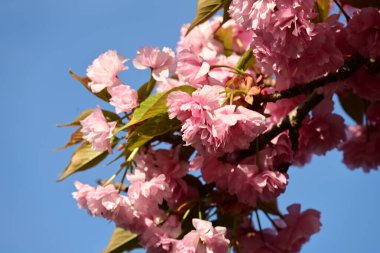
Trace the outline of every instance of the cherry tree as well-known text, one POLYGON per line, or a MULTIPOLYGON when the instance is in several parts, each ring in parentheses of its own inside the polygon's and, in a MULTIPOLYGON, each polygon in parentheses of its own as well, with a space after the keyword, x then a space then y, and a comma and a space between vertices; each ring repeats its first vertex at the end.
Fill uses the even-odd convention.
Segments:
POLYGON ((196 16, 192 23, 183 25, 176 49, 146 46, 139 49, 131 64, 123 55, 115 50, 110 50, 97 57, 88 68, 85 78, 70 71, 71 76, 79 81, 93 94, 113 107, 114 111, 103 110, 100 106, 83 112, 72 122, 63 126, 77 127, 64 148, 79 144, 58 182, 75 173, 93 168, 108 157, 112 156, 109 166, 115 171, 107 179, 99 180, 97 187, 75 181, 76 191, 72 194, 79 207, 86 210, 90 215, 102 217, 115 223, 116 227, 110 242, 104 252, 121 252, 143 247, 149 252, 187 252, 296 253, 321 229, 321 214, 315 209, 304 209, 297 203, 288 206, 284 213, 277 207, 277 197, 286 192, 289 176, 287 172, 295 166, 301 167, 310 162, 313 156, 322 156, 332 149, 339 149, 343 154, 343 161, 350 170, 362 169, 366 173, 377 169, 380 164, 380 3, 374 0, 198 0, 196 16), (120 73, 129 69, 128 64, 139 70, 151 71, 150 79, 136 91, 119 78, 120 73), (346 125, 342 116, 334 112, 334 101, 339 101, 347 114, 355 121, 356 125, 346 125), (259 217, 267 218, 271 227, 263 227, 259 217))

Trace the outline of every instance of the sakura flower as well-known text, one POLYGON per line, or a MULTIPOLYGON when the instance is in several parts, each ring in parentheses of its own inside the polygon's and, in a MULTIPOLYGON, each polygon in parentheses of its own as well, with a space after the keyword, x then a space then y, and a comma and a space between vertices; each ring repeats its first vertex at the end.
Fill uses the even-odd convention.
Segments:
POLYGON ((233 0, 229 8, 229 12, 232 18, 239 24, 240 24, 247 29, 253 29, 255 30, 261 28, 265 28, 269 24, 271 16, 275 9, 276 5, 275 1, 271 0, 259 0, 255 1, 251 0, 233 0))
POLYGON ((195 91, 190 95, 184 92, 179 91, 170 93, 167 100, 168 109, 169 117, 172 118, 177 117, 181 121, 186 121, 189 117, 193 118, 193 121, 200 124, 205 124, 207 115, 208 112, 212 112, 216 109, 219 108, 225 97, 225 95, 221 94, 224 89, 219 86, 212 86, 206 85, 201 88, 195 91))
POLYGON ((214 157, 205 157, 202 165, 198 166, 202 168, 202 176, 207 183, 211 183, 215 182, 218 187, 229 192, 232 195, 236 195, 240 202, 245 203, 253 207, 255 207, 259 199, 266 201, 270 201, 274 199, 285 190, 287 182, 287 175, 283 173, 274 170, 273 164, 276 154, 272 148, 267 148, 259 152, 258 157, 254 156, 246 158, 237 164, 232 164, 220 161, 220 160, 214 157), (257 159, 259 163, 256 165, 257 159))
POLYGON ((370 7, 362 9, 354 14, 352 18, 348 23, 347 28, 347 43, 359 52, 363 56, 369 58, 371 57, 376 58, 380 56, 380 39, 379 41, 380 32, 379 28, 380 24, 380 13, 379 9, 370 7))
POLYGON ((96 188, 90 186, 76 181, 75 186, 78 191, 73 193, 73 197, 77 200, 79 208, 87 209, 90 214, 94 216, 101 216, 107 219, 111 220, 115 220, 118 215, 119 211, 124 208, 128 208, 126 199, 118 193, 118 189, 115 189, 113 185, 109 185, 105 187, 99 186, 96 188))
POLYGON ((120 84, 120 85, 110 88, 109 90, 110 96, 111 94, 110 104, 114 106, 116 111, 116 113, 120 113, 124 112, 126 113, 131 112, 134 108, 138 106, 138 96, 137 92, 128 85, 126 85, 120 84))
POLYGON ((108 122, 104 116, 102 110, 98 107, 88 116, 84 119, 79 122, 82 126, 81 130, 80 130, 83 135, 83 139, 84 139, 91 143, 93 150, 98 151, 103 151, 107 149, 109 153, 112 153, 112 149, 110 141, 113 135, 113 131, 116 125, 116 122, 108 122))
POLYGON ((285 253, 290 253, 299 252, 304 244, 309 241, 311 236, 319 231, 321 226, 320 219, 320 214, 318 211, 311 209, 301 212, 301 206, 298 204, 293 204, 287 208, 288 214, 284 215, 284 221, 286 227, 281 229, 277 236, 275 246, 285 253))
POLYGON ((168 253, 172 244, 175 240, 181 233, 181 224, 176 216, 172 215, 167 218, 167 220, 163 224, 159 225, 155 224, 152 220, 146 218, 144 222, 146 227, 140 237, 140 242, 142 246, 149 249, 148 252, 162 252, 162 250, 168 253))
POLYGON ((126 59, 114 50, 110 50, 105 53, 101 55, 93 61, 92 65, 87 68, 87 77, 92 81, 88 84, 92 91, 92 92, 97 93, 101 91, 105 88, 110 88, 121 84, 120 80, 118 79, 118 75, 120 72, 128 69, 128 67, 123 64, 129 59, 126 59))
POLYGON ((133 61, 134 66, 138 69, 142 69, 151 68, 152 70, 152 77, 158 81, 163 81, 174 73, 176 69, 176 64, 175 55, 173 51, 169 48, 165 47, 161 50, 157 47, 152 47, 148 46, 138 50, 136 58, 133 61))
POLYGON ((331 99, 326 99, 312 111, 312 118, 304 121, 299 131, 299 142, 295 158, 295 165, 301 166, 310 161, 312 154, 322 155, 334 148, 345 140, 345 135, 344 128, 345 130, 344 119, 340 115, 332 113, 333 107, 333 103, 331 99))
POLYGON ((343 152, 343 162, 351 169, 362 168, 364 172, 368 173, 372 170, 377 170, 380 164, 380 134, 378 126, 371 126, 367 127, 361 126, 352 126, 348 128, 347 141, 338 148, 343 152))
POLYGON ((353 89, 354 93, 363 98, 374 102, 380 99, 380 91, 379 87, 380 81, 380 73, 378 73, 374 74, 370 73, 366 67, 362 67, 357 71, 349 78, 342 84, 344 84, 353 89))
POLYGON ((230 241, 225 237, 226 233, 226 227, 213 227, 211 222, 198 219, 193 219, 192 222, 195 229, 186 234, 183 239, 175 243, 173 252, 204 253, 204 252, 213 253, 225 253, 227 252, 230 241))
POLYGON ((118 190, 114 188, 113 184, 105 187, 101 186, 98 186, 95 188, 77 181, 74 184, 78 191, 73 193, 73 196, 76 200, 80 208, 85 209, 93 216, 100 216, 115 222, 117 226, 123 227, 125 229, 132 230, 136 232, 140 231, 137 228, 138 218, 132 209, 129 200, 125 197, 119 194, 118 190))
POLYGON ((208 62, 213 60, 219 55, 223 53, 223 44, 214 38, 214 31, 218 28, 219 24, 219 20, 215 19, 214 21, 207 21, 195 27, 190 33, 186 35, 189 25, 184 25, 181 29, 181 36, 177 48, 177 54, 184 50, 187 50, 198 56, 208 62))
POLYGON ((244 107, 237 107, 233 105, 227 105, 214 110, 214 119, 212 123, 212 137, 210 136, 207 140, 207 144, 203 141, 205 146, 207 145, 214 146, 215 150, 219 149, 224 152, 231 152, 238 149, 245 149, 249 147, 251 141, 253 140, 266 129, 264 121, 265 121, 265 117, 260 113, 247 109, 244 107))
POLYGON ((182 51, 178 52, 178 62, 177 71, 179 76, 185 81, 196 87, 200 87, 203 85, 208 84, 208 79, 207 75, 211 68, 210 64, 206 61, 200 56, 194 53, 187 49, 183 49, 182 51))

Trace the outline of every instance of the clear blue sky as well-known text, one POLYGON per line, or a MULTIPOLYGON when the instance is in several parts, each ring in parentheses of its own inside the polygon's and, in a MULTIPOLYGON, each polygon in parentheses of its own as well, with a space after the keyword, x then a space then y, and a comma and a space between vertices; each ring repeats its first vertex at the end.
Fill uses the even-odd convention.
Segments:
MULTIPOLYGON (((2 144, 0 148, 1 173, 0 186, 1 202, 0 209, 0 252, 49 252, 60 253, 99 252, 104 248, 113 229, 113 225, 101 219, 88 216, 84 211, 79 210, 71 196, 74 179, 93 184, 97 178, 110 176, 115 168, 101 166, 91 172, 78 174, 61 183, 54 182, 65 166, 73 150, 53 152, 52 149, 65 143, 72 129, 57 129, 56 124, 69 122, 85 109, 93 107, 102 103, 67 75, 69 67, 79 74, 84 74, 87 66, 98 55, 108 49, 116 49, 129 58, 133 58, 137 49, 146 45, 175 47, 181 25, 191 20, 195 11, 195 0, 70 0, 63 1, 42 0, 0 0, 0 73, 2 120, 0 125, 2 144)), ((282 209, 289 204, 299 202, 306 208, 316 208, 322 212, 323 229, 302 251, 310 253, 324 252, 367 253, 378 252, 379 222, 380 173, 365 174, 360 171, 351 172, 340 163, 341 155, 337 152, 332 152, 326 157, 316 159, 303 169, 291 168, 288 191, 279 199, 282 209)), ((136 88, 146 80, 147 73, 131 70, 123 75, 123 80, 136 88)))

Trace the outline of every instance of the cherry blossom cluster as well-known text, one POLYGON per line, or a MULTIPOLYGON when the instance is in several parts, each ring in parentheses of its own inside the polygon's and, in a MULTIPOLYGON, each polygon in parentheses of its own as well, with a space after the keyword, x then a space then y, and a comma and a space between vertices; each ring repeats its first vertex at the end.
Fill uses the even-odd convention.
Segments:
POLYGON ((319 18, 315 0, 232 0, 228 10, 231 19, 227 21, 220 17, 199 24, 188 33, 189 25, 183 25, 176 50, 147 46, 138 50, 132 64, 139 70, 150 69, 150 79, 138 92, 118 78, 121 72, 127 70, 127 59, 113 49, 97 57, 87 69, 88 87, 95 95, 105 94, 118 119, 111 121, 99 106, 79 121, 81 138, 91 146, 93 151, 106 155, 112 153, 115 145, 112 140, 127 140, 116 149, 125 160, 118 172, 105 183, 96 187, 76 182, 77 191, 73 193, 79 207, 87 210, 90 215, 102 217, 122 228, 138 235, 139 244, 150 252, 164 252, 225 253, 231 250, 235 252, 297 253, 321 227, 320 213, 312 209, 301 211, 300 203, 289 205, 287 214, 282 214, 277 206, 277 198, 287 190, 289 167, 293 165, 301 167, 311 161, 313 155, 320 156, 335 148, 342 150, 344 163, 351 169, 361 168, 366 172, 377 169, 380 163, 380 73, 366 64, 362 64, 346 77, 310 90, 275 100, 265 101, 258 99, 285 90, 290 94, 299 87, 312 87, 309 83, 346 69, 345 63, 356 56, 373 63, 380 59, 380 11, 375 8, 357 9, 345 24, 338 22, 339 14, 334 14, 323 20, 319 18), (347 126, 342 116, 335 112, 333 96, 351 94, 364 105, 362 120, 353 126, 347 126), (162 135, 137 131, 137 136, 150 139, 139 144, 129 142, 136 131, 145 126, 156 133, 155 125, 147 125, 150 119, 165 119, 172 126, 161 126, 162 135), (308 109, 300 119, 299 113, 309 105, 313 93, 322 96, 319 102, 308 109), (126 195, 112 183, 123 170, 121 186, 126 183, 126 195), (270 135, 286 119, 292 127, 274 135, 270 135), (273 226, 262 229, 260 219, 265 216, 273 226), (144 113, 146 117, 135 124, 134 120, 144 113), (164 98, 155 103, 150 102, 159 96, 164 98), (161 108, 165 110, 148 118, 161 108), (128 132, 121 138, 119 132, 128 132), (154 108, 147 114, 152 103, 154 108))

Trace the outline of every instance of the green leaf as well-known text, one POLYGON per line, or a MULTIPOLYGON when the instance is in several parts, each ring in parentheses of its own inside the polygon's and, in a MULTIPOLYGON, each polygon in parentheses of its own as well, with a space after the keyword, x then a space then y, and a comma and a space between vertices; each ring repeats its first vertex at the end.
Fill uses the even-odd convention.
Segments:
POLYGON ((257 206, 259 209, 269 214, 278 215, 276 216, 281 216, 281 213, 278 207, 277 199, 273 201, 269 202, 264 202, 258 201, 257 206))
POLYGON ((330 7, 330 1, 328 0, 317 0, 316 3, 316 8, 319 14, 319 16, 318 18, 320 22, 322 22, 327 19, 328 15, 329 17, 330 7))
POLYGON ((216 38, 223 43, 224 47, 224 53, 226 56, 230 56, 233 52, 233 28, 231 25, 230 27, 224 28, 223 27, 219 29, 218 30, 215 34, 216 38))
POLYGON ((111 238, 106 248, 103 252, 104 253, 121 253, 125 251, 132 251, 132 250, 137 248, 141 248, 141 247, 138 243, 138 235, 120 228, 116 228, 113 233, 112 232, 111 238))
POLYGON ((230 3, 231 5, 232 0, 225 0, 224 3, 224 7, 223 20, 222 24, 226 23, 227 21, 231 19, 231 18, 228 11, 229 9, 230 3))
POLYGON ((340 103, 344 111, 358 124, 363 124, 363 121, 364 115, 367 109, 367 105, 366 101, 365 101, 358 96, 354 94, 351 92, 342 92, 338 95, 340 103))
POLYGON ((85 88, 95 95, 96 96, 101 99, 107 102, 109 102, 109 101, 111 97, 107 90, 108 89, 103 89, 103 90, 97 93, 93 93, 90 88, 88 83, 92 81, 87 77, 81 77, 70 70, 69 71, 70 75, 75 79, 81 82, 85 88))
POLYGON ((224 2, 226 2, 226 0, 198 0, 197 8, 197 12, 196 15, 188 29, 186 33, 186 35, 195 27, 200 24, 206 21, 210 18, 219 10, 224 7, 224 2))
POLYGON ((92 113, 94 109, 90 109, 83 111, 75 120, 71 122, 72 123, 58 125, 58 127, 64 127, 77 126, 81 126, 80 121, 84 119, 92 113))
POLYGON ((56 150, 61 150, 77 144, 83 141, 83 135, 81 131, 80 132, 81 128, 79 128, 71 135, 70 139, 64 146, 56 148, 56 150))
MULTIPOLYGON (((109 155, 107 150, 99 152, 93 150, 91 144, 87 142, 83 142, 77 149, 72 156, 70 162, 61 175, 57 181, 61 181, 71 175, 77 172, 87 170, 95 166, 105 159, 109 155)), ((115 138, 111 140, 111 144, 112 148, 116 146, 120 139, 115 138)))
POLYGON ((187 85, 176 87, 166 92, 154 94, 142 102, 138 108, 136 108, 133 114, 132 119, 129 123, 120 129, 118 130, 120 131, 128 127, 136 124, 153 117, 163 113, 167 112, 167 107, 166 103, 167 97, 171 92, 176 91, 182 91, 191 94, 195 89, 194 87, 187 85))
POLYGON ((138 89, 138 102, 140 103, 146 99, 150 94, 153 88, 156 83, 156 81, 155 79, 151 77, 150 80, 143 85, 138 89))
POLYGON ((357 8, 375 7, 380 8, 380 1, 378 0, 341 0, 341 2, 345 3, 357 8))
POLYGON ((128 140, 125 146, 126 150, 132 151, 136 148, 138 148, 142 146, 151 140, 155 137, 160 136, 166 133, 179 129, 181 124, 178 120, 174 119, 169 119, 167 114, 165 113, 149 119, 139 126, 135 128, 128 138, 128 140))
MULTIPOLYGON (((80 121, 84 119, 91 114, 94 110, 95 109, 88 109, 84 111, 73 121, 71 123, 58 125, 58 127, 66 127, 77 126, 81 126, 80 121)), ((103 113, 107 121, 116 121, 120 120, 120 117, 116 114, 112 112, 106 110, 102 110, 103 113)))

